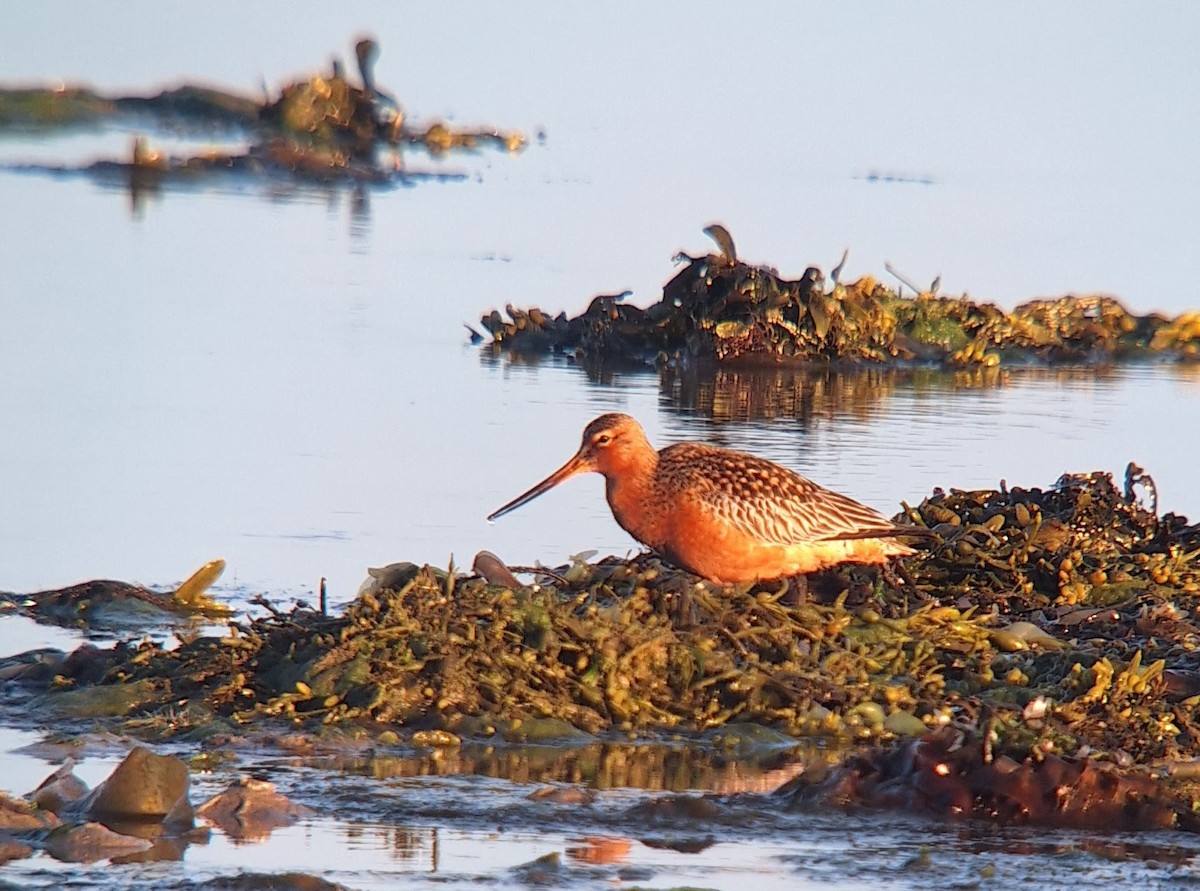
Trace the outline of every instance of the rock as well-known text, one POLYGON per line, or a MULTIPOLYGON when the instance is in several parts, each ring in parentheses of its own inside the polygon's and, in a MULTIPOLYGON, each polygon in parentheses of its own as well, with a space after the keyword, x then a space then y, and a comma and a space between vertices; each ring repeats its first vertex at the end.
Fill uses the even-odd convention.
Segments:
POLYGON ((40 648, 0 659, 0 682, 14 681, 25 684, 40 685, 47 683, 57 674, 61 674, 64 669, 67 656, 62 650, 53 648, 40 648))
POLYGON ((583 743, 593 741, 596 737, 559 718, 533 718, 513 720, 503 735, 507 741, 532 744, 540 744, 583 743))
POLYGON ((190 779, 186 764, 177 757, 158 755, 143 747, 133 749, 107 779, 70 810, 74 813, 84 813, 89 819, 141 820, 191 826, 192 811, 188 797, 190 779))
POLYGON ((534 801, 541 801, 559 804, 578 805, 586 805, 594 803, 597 795, 589 790, 576 787, 564 787, 544 786, 528 794, 527 799, 534 801))
POLYGON ((10 839, 6 839, 0 838, 0 866, 13 860, 24 859, 32 854, 32 848, 26 844, 10 839))
POLYGON ((730 722, 707 735, 714 744, 727 748, 791 748, 798 744, 797 738, 766 726, 749 722, 730 722))
POLYGON ((85 863, 146 851, 153 846, 150 841, 116 833, 99 823, 90 822, 80 825, 63 826, 51 832, 45 841, 45 850, 58 860, 85 863))
POLYGON ((260 840, 267 837, 274 829, 291 825, 301 818, 314 815, 315 811, 303 805, 295 803, 276 791, 275 786, 269 782, 249 777, 243 777, 222 792, 200 805, 197 814, 236 840, 260 840))
POLYGON ((54 814, 41 810, 31 803, 12 798, 0 792, 0 830, 22 831, 27 830, 37 830, 56 827, 60 822, 54 814))
POLYGON ((125 716, 142 704, 153 699, 157 691, 153 680, 144 679, 133 683, 86 686, 49 694, 35 700, 34 707, 45 707, 70 717, 92 718, 125 716))
POLYGON ((556 851, 539 857, 532 861, 516 866, 511 870, 511 874, 517 881, 527 885, 548 885, 559 886, 565 884, 560 853, 556 851))
POLYGON ((297 872, 267 873, 242 872, 234 876, 224 876, 189 886, 199 891, 348 891, 345 886, 328 881, 318 876, 297 872))
POLYGON ((630 808, 627 812, 628 817, 640 825, 694 821, 707 822, 715 820, 722 812, 713 800, 707 797, 692 795, 667 795, 640 803, 630 808))
POLYGON ((779 791, 791 799, 791 807, 864 806, 958 819, 979 818, 1005 823, 1122 831, 1175 828, 1198 831, 1191 796, 1150 775, 1092 759, 1061 757, 1052 753, 1018 762, 1005 754, 990 758, 981 739, 969 737, 957 728, 946 726, 890 747, 878 747, 852 754, 817 783, 804 778, 779 791))
POLYGON ((910 712, 898 711, 886 717, 883 726, 885 730, 898 736, 909 736, 914 737, 924 735, 929 729, 923 721, 910 712))
POLYGON ((74 759, 69 759, 59 769, 49 776, 32 792, 27 797, 38 807, 56 814, 60 813, 66 805, 88 795, 89 787, 73 773, 74 759))

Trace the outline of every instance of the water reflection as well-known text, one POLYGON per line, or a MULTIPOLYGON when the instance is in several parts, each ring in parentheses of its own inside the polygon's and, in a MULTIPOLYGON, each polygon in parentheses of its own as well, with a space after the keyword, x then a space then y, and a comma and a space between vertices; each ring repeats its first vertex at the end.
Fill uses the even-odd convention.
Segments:
POLYGON ((349 233, 353 243, 355 252, 367 253, 367 247, 364 243, 364 239, 369 235, 371 222, 371 200, 369 190, 361 185, 355 185, 349 195, 350 223, 349 233))
POLYGON ((471 744, 415 756, 375 754, 335 756, 308 763, 374 779, 391 779, 420 777, 481 776, 522 784, 555 782, 576 784, 597 789, 633 788, 646 790, 680 792, 696 790, 723 793, 773 791, 814 763, 834 763, 838 753, 813 741, 802 741, 792 747, 745 753, 723 751, 687 746, 599 743, 582 746, 498 746, 471 744))
POLYGON ((790 418, 806 422, 816 417, 831 417, 841 414, 865 420, 871 418, 912 372, 872 368, 845 372, 828 369, 740 368, 717 367, 712 369, 683 371, 663 370, 660 383, 664 405, 674 411, 699 415, 719 422, 772 420, 778 418, 790 418))
MULTIPOLYGON (((721 367, 682 371, 670 369, 661 372, 660 383, 664 406, 673 411, 701 416, 717 422, 751 422, 786 418, 807 422, 820 418, 871 421, 898 394, 916 398, 955 394, 967 391, 997 391, 1016 386, 1048 386, 1056 389, 1103 388, 1127 376, 1127 369, 1115 366, 1027 367, 1020 368, 904 369, 866 368, 862 369, 721 367)), ((1190 366, 1171 366, 1182 374, 1196 376, 1190 366)))
POLYGON ((869 421, 878 418, 890 400, 898 396, 919 401, 933 397, 1037 387, 1051 393, 1084 389, 1101 392, 1129 379, 1162 373, 1184 384, 1200 386, 1200 364, 1180 363, 943 368, 830 367, 703 363, 686 368, 666 367, 654 370, 640 364, 600 363, 576 364, 567 357, 516 353, 496 354, 485 346, 479 354, 482 365, 497 368, 515 367, 533 369, 545 365, 571 369, 593 387, 621 389, 629 386, 631 379, 657 377, 661 408, 672 414, 705 418, 717 423, 748 423, 786 419, 808 423, 815 419, 869 421))
POLYGON ((1164 841, 1174 837, 1167 834, 1158 835, 1149 833, 1136 837, 1091 836, 1083 834, 1052 833, 1050 837, 1032 834, 1031 830, 1015 830, 999 835, 990 827, 963 826, 956 834, 962 850, 982 855, 999 853, 1040 857, 1051 857, 1076 852, 1088 852, 1112 863, 1141 861, 1175 864, 1189 864, 1196 860, 1198 851, 1185 843, 1175 844, 1164 841))

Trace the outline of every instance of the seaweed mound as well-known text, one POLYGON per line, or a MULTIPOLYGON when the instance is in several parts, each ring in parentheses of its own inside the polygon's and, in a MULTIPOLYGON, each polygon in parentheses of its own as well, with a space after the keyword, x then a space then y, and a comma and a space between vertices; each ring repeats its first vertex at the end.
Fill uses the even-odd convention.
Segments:
POLYGON ((329 69, 285 84, 274 98, 258 99, 238 92, 187 84, 148 96, 106 96, 86 87, 0 88, 0 136, 68 127, 99 126, 112 123, 155 128, 164 132, 239 135, 249 142, 242 151, 209 151, 186 157, 173 157, 152 148, 142 135, 134 137, 131 155, 124 160, 102 160, 83 167, 30 164, 9 169, 81 174, 105 181, 127 181, 132 191, 173 184, 191 185, 231 176, 364 186, 393 186, 419 178, 460 179, 465 175, 423 173, 405 168, 399 151, 406 146, 418 147, 435 156, 490 147, 514 153, 524 148, 527 139, 520 131, 485 127, 457 128, 439 119, 416 125, 395 98, 376 85, 373 66, 380 51, 377 41, 365 36, 355 44, 358 77, 348 76, 338 58, 329 69))
POLYGON ((1109 752, 1145 763, 1200 755, 1200 631, 1193 618, 1200 581, 1200 527, 1140 505, 1135 496, 1153 484, 1131 467, 1125 493, 1105 474, 1068 475, 1052 488, 936 493, 906 512, 909 521, 930 528, 934 545, 907 563, 905 582, 860 566, 813 575, 803 593, 789 582, 724 588, 700 581, 650 556, 545 570, 528 586, 490 570, 487 578, 407 564, 394 567, 336 617, 301 607, 230 625, 227 636, 189 638, 173 650, 148 641, 66 659, 48 669, 1 668, 3 678, 55 678, 44 704, 78 715, 101 708, 149 732, 171 733, 284 721, 380 726, 478 736, 554 726, 564 733, 705 731, 734 721, 766 725, 788 734, 870 739, 915 735, 951 723, 993 735, 998 750, 1011 754, 1109 752))
POLYGON ((623 302, 626 294, 595 297, 583 313, 573 318, 506 306, 507 319, 494 309, 480 321, 493 338, 489 348, 496 352, 565 354, 585 363, 617 360, 670 366, 694 360, 761 360, 780 362, 939 364, 964 366, 995 365, 1004 362, 1080 362, 1156 356, 1192 360, 1200 358, 1200 313, 1186 313, 1172 320, 1159 315, 1134 316, 1110 296, 1073 296, 1027 302, 1008 314, 992 304, 975 302, 966 297, 939 297, 933 288, 907 297, 868 276, 846 285, 836 281, 829 292, 820 269, 810 266, 797 281, 783 279, 772 269, 739 261, 728 242, 720 253, 697 257, 679 254, 686 264, 663 288, 662 299, 645 310, 623 302))

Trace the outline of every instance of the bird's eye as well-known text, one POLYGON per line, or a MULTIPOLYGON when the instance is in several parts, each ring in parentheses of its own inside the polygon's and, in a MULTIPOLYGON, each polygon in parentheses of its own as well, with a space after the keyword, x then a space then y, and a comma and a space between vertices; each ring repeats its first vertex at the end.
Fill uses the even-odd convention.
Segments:
POLYGON ((605 432, 597 434, 594 440, 594 444, 598 446, 607 446, 612 440, 611 434, 605 432))

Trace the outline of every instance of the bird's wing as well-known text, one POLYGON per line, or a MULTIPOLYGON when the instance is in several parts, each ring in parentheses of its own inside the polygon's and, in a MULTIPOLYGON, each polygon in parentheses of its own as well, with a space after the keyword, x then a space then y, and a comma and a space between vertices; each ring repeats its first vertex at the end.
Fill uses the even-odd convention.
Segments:
POLYGON ((768 544, 790 545, 806 542, 893 536, 898 528, 881 513, 848 497, 822 487, 786 468, 752 455, 707 449, 678 457, 691 459, 679 464, 680 472, 686 476, 686 484, 679 488, 698 501, 700 509, 715 520, 727 523, 742 533, 768 544))

